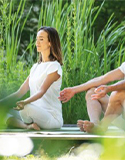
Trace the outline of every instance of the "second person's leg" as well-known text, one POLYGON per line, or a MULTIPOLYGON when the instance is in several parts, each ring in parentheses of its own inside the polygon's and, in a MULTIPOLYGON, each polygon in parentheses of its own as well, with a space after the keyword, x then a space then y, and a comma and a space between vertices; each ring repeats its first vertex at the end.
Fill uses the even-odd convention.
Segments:
POLYGON ((94 93, 95 88, 91 88, 93 89, 88 90, 86 96, 87 109, 90 120, 91 123, 92 121, 91 125, 92 126, 88 125, 88 122, 90 125, 89 121, 78 120, 77 124, 80 128, 81 131, 84 130, 86 131, 85 127, 86 129, 86 125, 87 126, 89 130, 89 126, 90 126, 90 130, 93 126, 93 124, 97 125, 100 121, 100 119, 102 112, 105 112, 108 104, 109 97, 107 94, 105 97, 98 100, 93 100, 91 99, 91 95, 95 93, 95 91, 94 93))
POLYGON ((87 132, 91 132, 95 131, 97 132, 101 130, 104 131, 106 131, 110 123, 115 119, 121 114, 123 113, 123 103, 125 99, 125 91, 114 91, 116 92, 112 92, 112 94, 110 96, 108 106, 106 111, 104 117, 98 126, 97 127, 94 123, 90 122, 86 122, 86 130, 87 132))

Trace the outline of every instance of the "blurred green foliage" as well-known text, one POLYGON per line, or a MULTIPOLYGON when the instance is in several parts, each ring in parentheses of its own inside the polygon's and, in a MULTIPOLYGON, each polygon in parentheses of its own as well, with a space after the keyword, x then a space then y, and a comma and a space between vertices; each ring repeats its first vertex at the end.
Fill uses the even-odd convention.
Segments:
MULTIPOLYGON (((125 19, 125 9, 124 11, 125 5, 125 1, 123 0, 105 0, 105 2, 98 17, 96 23, 95 21, 94 27, 95 27, 97 32, 96 32, 95 36, 98 37, 102 29, 105 25, 107 22, 109 18, 112 13, 114 14, 113 19, 119 23, 117 24, 125 23, 123 22, 125 19)), ((95 0, 95 6, 100 6, 104 0, 95 0)))
MULTIPOLYGON (((63 71, 63 79, 62 88, 73 86, 83 83, 96 76, 100 76, 108 71, 117 67, 125 60, 125 51, 124 44, 125 34, 124 29, 125 25, 124 16, 124 1, 120 2, 114 1, 114 3, 107 1, 81 0, 76 1, 74 0, 44 0, 40 1, 30 0, 22 0, 18 1, 14 0, 9 1, 7 0, 1 0, 0 11, 0 50, 0 96, 1 98, 17 90, 29 74, 31 66, 37 61, 38 55, 35 48, 35 41, 38 28, 43 25, 55 27, 58 31, 60 36, 62 47, 64 60, 63 71), (118 7, 119 9, 119 15, 118 12, 118 7)), ((85 93, 76 94, 67 104, 63 104, 63 115, 65 123, 76 123, 78 119, 88 119, 87 109, 86 111, 85 93)))

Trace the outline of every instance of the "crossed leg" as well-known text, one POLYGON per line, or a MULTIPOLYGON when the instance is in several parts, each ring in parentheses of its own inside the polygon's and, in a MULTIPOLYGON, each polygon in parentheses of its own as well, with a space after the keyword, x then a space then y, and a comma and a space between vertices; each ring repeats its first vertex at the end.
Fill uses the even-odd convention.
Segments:
POLYGON ((107 128, 109 124, 123 112, 123 103, 125 99, 125 92, 124 90, 122 91, 118 91, 112 92, 112 94, 110 96, 108 106, 106 111, 104 117, 101 122, 97 124, 97 123, 94 122, 96 121, 91 121, 91 117, 90 119, 90 123, 89 121, 84 121, 83 124, 83 129, 88 132, 93 132, 93 131, 102 127, 102 130, 105 131, 106 131, 107 128))
POLYGON ((125 91, 123 90, 121 91, 115 91, 111 93, 109 100, 108 106, 103 119, 102 118, 101 125, 104 126, 106 129, 110 123, 120 115, 123 113, 123 109, 124 109, 123 103, 125 99, 125 91))
POLYGON ((28 124, 25 123, 21 120, 14 117, 10 117, 10 119, 9 117, 6 123, 7 123, 7 126, 19 128, 32 130, 32 129, 36 130, 40 130, 40 128, 36 123, 32 123, 28 124))

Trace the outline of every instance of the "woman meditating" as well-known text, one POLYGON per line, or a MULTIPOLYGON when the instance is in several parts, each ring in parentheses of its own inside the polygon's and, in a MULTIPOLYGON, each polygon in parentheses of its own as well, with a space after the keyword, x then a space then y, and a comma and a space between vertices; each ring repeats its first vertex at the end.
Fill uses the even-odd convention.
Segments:
POLYGON ((20 111, 19 112, 21 119, 11 115, 7 120, 7 125, 20 128, 40 130, 40 128, 47 129, 58 128, 62 127, 63 123, 62 112, 62 107, 61 103, 58 99, 62 81, 62 67, 61 69, 62 61, 62 55, 60 41, 58 33, 55 28, 49 27, 41 27, 38 31, 37 35, 36 42, 37 51, 40 53, 40 57, 38 63, 34 64, 32 68, 31 69, 30 74, 25 81, 21 86, 18 91, 14 93, 2 100, 1 101, 1 102, 8 99, 9 98, 14 98, 18 99, 22 97, 29 91, 30 91, 30 97, 23 100, 17 102, 17 107, 13 108, 18 111, 14 111, 16 112, 20 111))

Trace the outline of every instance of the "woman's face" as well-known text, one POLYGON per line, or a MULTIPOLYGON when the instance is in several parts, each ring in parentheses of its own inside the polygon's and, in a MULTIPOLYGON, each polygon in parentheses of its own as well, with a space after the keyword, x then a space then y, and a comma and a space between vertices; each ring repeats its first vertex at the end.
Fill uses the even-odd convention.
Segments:
POLYGON ((48 40, 48 36, 47 32, 43 31, 45 30, 40 30, 37 34, 36 42, 37 52, 43 52, 49 49, 50 49, 50 42, 48 40))

